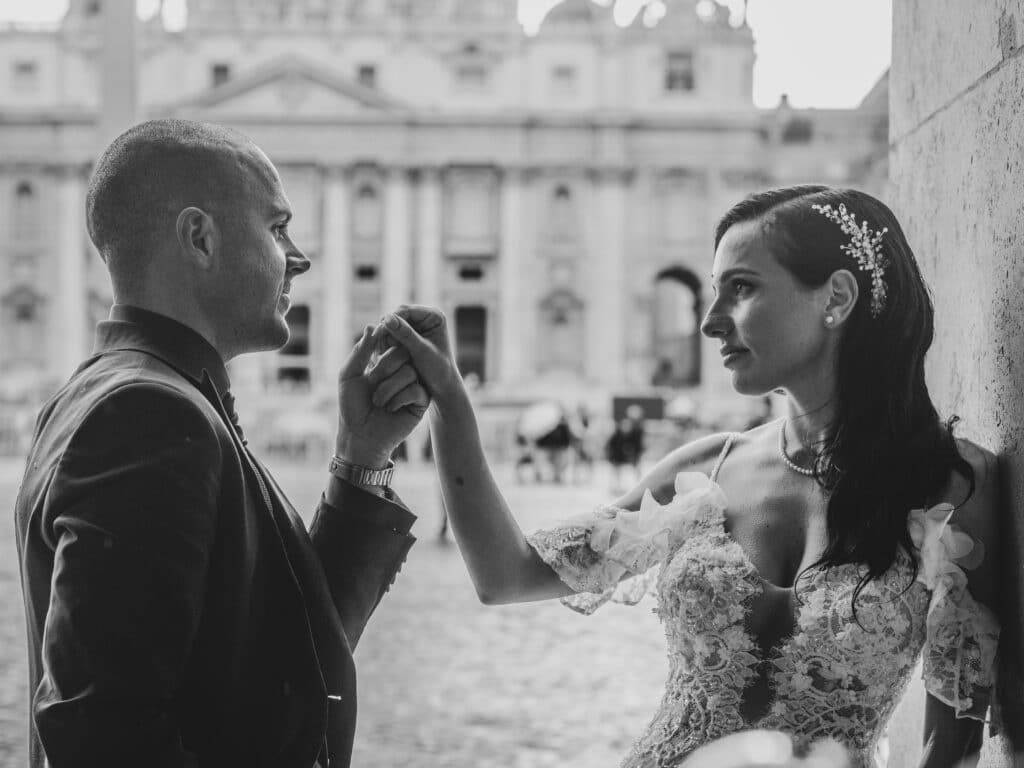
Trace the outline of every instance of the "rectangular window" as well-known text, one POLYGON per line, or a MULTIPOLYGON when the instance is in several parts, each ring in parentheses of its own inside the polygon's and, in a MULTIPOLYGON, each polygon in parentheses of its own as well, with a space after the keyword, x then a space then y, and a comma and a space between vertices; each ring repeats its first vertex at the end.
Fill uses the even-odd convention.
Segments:
POLYGON ((230 66, 225 63, 216 63, 211 66, 211 82, 214 87, 224 84, 230 79, 230 66))
POLYGON ((369 88, 376 88, 376 83, 377 73, 376 66, 372 64, 360 64, 357 69, 357 80, 360 85, 369 88))
POLYGON ((493 258, 497 255, 499 196, 499 180, 495 169, 483 167, 452 168, 445 174, 443 206, 444 228, 444 246, 448 256, 458 258, 493 258))
POLYGON ((474 373, 480 383, 485 382, 486 364, 486 340, 487 310, 481 306, 459 306, 455 312, 455 343, 458 369, 464 378, 474 373))
POLYGON ((464 63, 457 66, 455 70, 456 80, 459 87, 465 90, 478 91, 484 89, 487 83, 488 77, 488 73, 485 65, 474 63, 464 63))
POLYGON ((290 356, 307 356, 310 352, 310 308, 306 305, 296 305, 290 308, 287 317, 287 322, 289 329, 289 340, 281 350, 280 354, 290 356))
POLYGON ((29 91, 34 89, 38 86, 39 76, 38 62, 31 60, 15 60, 12 65, 12 78, 14 89, 22 92, 29 91))
POLYGON ((297 393, 308 392, 311 386, 310 368, 302 366, 294 366, 292 367, 282 367, 277 369, 277 379, 279 388, 283 391, 297 393))
POLYGON ((665 80, 665 91, 676 93, 690 92, 694 90, 695 86, 694 59, 693 54, 689 52, 674 52, 668 54, 666 59, 665 80))
POLYGON ((575 95, 577 88, 577 72, 576 68, 570 65, 560 65, 553 68, 551 74, 552 90, 553 96, 564 97, 575 95))

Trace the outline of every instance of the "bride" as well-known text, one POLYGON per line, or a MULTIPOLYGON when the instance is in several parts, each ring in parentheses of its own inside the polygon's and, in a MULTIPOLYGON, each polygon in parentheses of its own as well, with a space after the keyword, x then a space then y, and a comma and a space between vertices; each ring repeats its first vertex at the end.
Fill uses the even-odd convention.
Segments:
MULTIPOLYGON (((668 640, 669 674, 661 704, 621 765, 631 768, 669 768, 715 738, 752 727, 782 730, 801 748, 829 736, 848 747, 857 766, 876 766, 878 742, 920 656, 924 652, 926 767, 951 766, 978 752, 992 687, 999 626, 993 614, 994 568, 984 549, 992 540, 997 499, 996 461, 991 453, 952 435, 952 423, 940 420, 925 385, 924 359, 933 337, 933 309, 915 258, 891 210, 865 193, 818 186, 801 186, 753 194, 729 210, 717 226, 712 281, 715 296, 700 330, 718 342, 735 390, 748 396, 781 391, 786 397, 786 417, 741 434, 717 434, 682 446, 663 459, 633 490, 607 506, 567 519, 557 526, 525 537, 497 487, 482 452, 473 412, 451 353, 443 315, 426 307, 403 307, 384 321, 393 342, 372 375, 381 381, 409 357, 432 398, 431 429, 445 506, 480 599, 489 605, 559 597, 584 614, 611 600, 630 603, 652 593, 668 640)), ((375 396, 384 403, 394 394, 382 385, 375 396)))

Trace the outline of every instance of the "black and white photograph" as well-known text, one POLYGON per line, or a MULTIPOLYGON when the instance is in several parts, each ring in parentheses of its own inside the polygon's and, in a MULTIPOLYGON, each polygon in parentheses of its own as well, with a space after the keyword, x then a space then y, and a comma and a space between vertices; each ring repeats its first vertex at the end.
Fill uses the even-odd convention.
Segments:
POLYGON ((0 0, 0 508, 0 768, 1024 768, 1024 0, 0 0))

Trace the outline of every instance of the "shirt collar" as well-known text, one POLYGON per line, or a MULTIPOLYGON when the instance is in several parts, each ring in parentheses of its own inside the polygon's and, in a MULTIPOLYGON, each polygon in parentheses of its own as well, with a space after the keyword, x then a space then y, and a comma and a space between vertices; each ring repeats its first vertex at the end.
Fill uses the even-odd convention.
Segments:
POLYGON ((129 305, 117 304, 111 308, 109 319, 97 325, 94 355, 119 350, 136 350, 155 356, 172 366, 199 386, 207 373, 221 398, 229 390, 230 382, 224 363, 216 349, 195 330, 167 316, 129 305))

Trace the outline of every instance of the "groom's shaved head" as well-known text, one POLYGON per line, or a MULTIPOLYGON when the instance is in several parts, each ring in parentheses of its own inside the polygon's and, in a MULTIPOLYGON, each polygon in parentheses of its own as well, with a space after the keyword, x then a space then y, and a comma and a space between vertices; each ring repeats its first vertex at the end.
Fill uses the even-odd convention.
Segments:
POLYGON ((89 186, 86 203, 88 231, 114 279, 133 280, 148 257, 159 245, 175 237, 175 224, 179 211, 193 205, 211 214, 230 215, 231 205, 245 185, 266 179, 273 171, 256 145, 242 134, 221 126, 178 119, 161 119, 142 123, 131 128, 116 138, 105 151, 95 167, 89 186))

